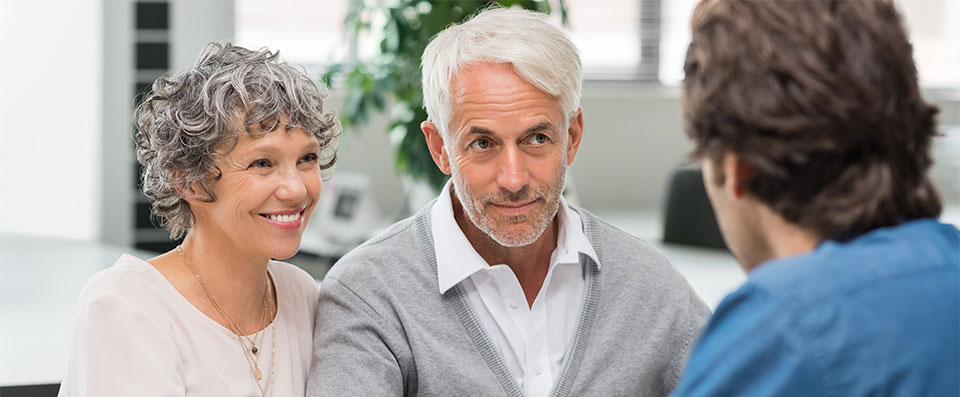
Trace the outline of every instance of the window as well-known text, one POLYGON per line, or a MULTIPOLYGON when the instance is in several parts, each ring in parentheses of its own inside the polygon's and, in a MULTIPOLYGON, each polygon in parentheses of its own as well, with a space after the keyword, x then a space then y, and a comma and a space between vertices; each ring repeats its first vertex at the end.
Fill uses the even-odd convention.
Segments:
POLYGON ((661 13, 662 17, 659 68, 659 80, 666 85, 679 85, 683 78, 683 65, 686 54, 686 50, 690 40, 690 29, 689 24, 693 9, 699 0, 664 0, 661 6, 661 13))
MULTIPOLYGON (((565 0, 569 14, 568 26, 572 37, 582 54, 585 78, 599 79, 659 81, 667 85, 678 85, 682 78, 682 67, 689 36, 689 18, 698 0, 565 0)), ((343 59, 348 55, 349 47, 342 36, 342 26, 350 0, 313 1, 305 0, 277 0, 268 2, 253 0, 236 0, 236 40, 238 44, 250 47, 268 46, 281 51, 284 58, 294 63, 315 67, 343 59)), ((960 24, 950 22, 960 20, 960 2, 952 0, 930 0, 918 1, 896 0, 900 11, 904 14, 908 31, 913 41, 921 82, 924 87, 960 88, 960 24)))
MULTIPOLYGON (((656 42, 657 31, 641 29, 644 8, 639 0, 566 0, 566 4, 569 17, 567 24, 571 37, 581 53, 585 77, 589 79, 654 79, 655 68, 646 70, 641 66, 651 61, 657 54, 643 51, 643 45, 651 40, 649 36, 644 37, 645 32, 656 42)), ((657 12, 649 12, 647 16, 653 16, 655 24, 660 19, 657 12)), ((659 3, 659 0, 654 0, 646 3, 659 3)))
MULTIPOLYGON (((659 47, 659 0, 565 0, 569 15, 568 26, 572 37, 582 54, 585 76, 589 79, 638 79, 655 80, 659 47)), ((266 46, 273 50, 280 50, 284 59, 313 69, 329 63, 344 60, 349 53, 349 46, 344 39, 342 26, 350 0, 313 1, 305 0, 279 0, 267 2, 255 0, 236 0, 236 44, 252 48, 266 46)), ((365 42, 370 40, 362 40, 360 54, 373 50, 365 42)))
POLYGON ((342 27, 350 0, 333 0, 319 1, 297 0, 274 0, 270 1, 250 0, 237 0, 235 4, 235 44, 250 48, 268 47, 273 51, 280 50, 283 58, 292 63, 306 66, 326 64, 343 58, 347 53, 347 47, 342 37, 342 27))
MULTIPOLYGON (((896 5, 904 18, 908 33, 914 45, 914 58, 917 65, 921 85, 927 88, 947 88, 960 89, 960 24, 956 23, 960 18, 960 2, 953 0, 896 0, 896 5)), ((683 77, 682 67, 687 44, 690 40, 689 23, 692 10, 699 0, 663 0, 662 5, 660 80, 666 85, 678 85, 683 77)))
POLYGON ((960 26, 957 22, 960 18, 960 2, 953 0, 896 0, 897 7, 904 17, 907 29, 914 46, 914 58, 917 65, 921 85, 931 88, 942 88, 951 87, 960 90, 960 26))

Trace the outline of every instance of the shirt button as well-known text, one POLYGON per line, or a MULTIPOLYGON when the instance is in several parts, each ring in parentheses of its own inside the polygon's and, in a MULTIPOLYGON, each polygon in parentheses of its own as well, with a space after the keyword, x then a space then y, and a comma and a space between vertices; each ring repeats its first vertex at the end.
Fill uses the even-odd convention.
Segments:
POLYGON ((510 307, 515 309, 516 308, 519 306, 519 302, 518 299, 515 298, 511 298, 508 303, 508 304, 510 307))
POLYGON ((535 375, 541 375, 542 373, 542 369, 540 365, 536 365, 533 369, 534 376, 535 375))

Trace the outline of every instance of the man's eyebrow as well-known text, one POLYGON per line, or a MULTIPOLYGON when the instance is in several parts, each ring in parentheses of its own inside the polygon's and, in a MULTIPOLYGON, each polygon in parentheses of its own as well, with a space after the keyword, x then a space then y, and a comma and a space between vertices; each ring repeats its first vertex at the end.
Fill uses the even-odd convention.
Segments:
POLYGON ((471 126, 468 132, 468 134, 477 134, 481 135, 492 136, 494 135, 493 131, 490 130, 484 127, 478 126, 471 126))
MULTIPOLYGON (((529 128, 525 131, 526 134, 535 133, 545 132, 554 130, 553 124, 546 122, 541 122, 529 128)), ((487 128, 479 126, 471 126, 467 133, 470 134, 476 134, 480 135, 491 136, 495 135, 494 132, 487 128)))
POLYGON ((552 124, 548 122, 541 122, 534 126, 527 129, 525 133, 537 133, 541 132, 552 131, 554 128, 552 124))

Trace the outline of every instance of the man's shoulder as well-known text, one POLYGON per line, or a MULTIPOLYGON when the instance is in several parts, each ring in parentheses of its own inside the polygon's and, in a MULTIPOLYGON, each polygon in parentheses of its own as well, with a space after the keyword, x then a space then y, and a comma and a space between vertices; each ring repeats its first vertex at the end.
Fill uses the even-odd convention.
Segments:
POLYGON ((417 225, 418 214, 395 223, 379 234, 349 252, 334 265, 325 277, 334 279, 352 288, 377 288, 415 278, 422 278, 429 275, 430 264, 422 248, 421 235, 417 225))
POLYGON ((906 289, 914 290, 922 295, 932 293, 926 288, 927 278, 946 278, 938 275, 957 274, 958 267, 956 255, 957 245, 955 229, 942 226, 931 220, 918 220, 891 227, 876 229, 852 240, 844 242, 826 241, 811 253, 771 261, 750 272, 748 283, 769 292, 783 300, 789 300, 799 309, 807 306, 820 307, 824 305, 843 304, 848 300, 839 298, 869 290, 880 291, 887 288, 899 290, 906 289))
MULTIPOLYGON (((956 231, 927 222, 875 230, 850 241, 824 243, 811 253, 769 262, 751 272, 748 281, 721 303, 707 333, 716 346, 742 351, 742 343, 747 340, 753 345, 762 346, 761 333, 775 336, 767 344, 778 344, 757 351, 777 351, 792 343, 808 352, 841 392, 835 393, 859 395, 858 387, 887 382, 881 389, 910 388, 912 384, 931 384, 931 379, 945 373, 955 374, 956 370, 942 364, 951 363, 956 368, 956 339, 946 335, 957 335, 959 272, 957 261, 936 250, 957 250, 956 231), (884 365, 876 368, 877 357, 883 357, 884 365)), ((716 354, 729 363, 731 355, 716 354)))
POLYGON ((604 280, 605 293, 622 294, 621 298, 626 299, 636 298, 652 304, 676 304, 696 296, 688 282, 674 267, 663 253, 653 245, 610 224, 587 211, 574 207, 582 217, 584 228, 599 257, 600 262, 600 272, 604 280))
POLYGON ((571 206, 581 217, 587 237, 600 257, 601 266, 606 266, 606 262, 611 262, 611 266, 651 266, 658 267, 665 266, 670 267, 669 262, 662 252, 650 243, 626 232, 598 217, 587 210, 575 206, 571 206))

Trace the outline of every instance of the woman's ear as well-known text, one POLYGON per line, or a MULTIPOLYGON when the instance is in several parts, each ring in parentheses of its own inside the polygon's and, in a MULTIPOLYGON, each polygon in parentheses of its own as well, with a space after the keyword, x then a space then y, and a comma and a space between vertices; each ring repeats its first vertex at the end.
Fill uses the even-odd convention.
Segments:
MULTIPOLYGON (((212 193, 205 189, 199 182, 195 182, 190 184, 179 184, 175 185, 175 189, 180 197, 192 206, 196 206, 198 204, 213 201, 212 193)), ((181 178, 182 173, 178 171, 174 171, 172 174, 172 179, 177 180, 181 178)))

